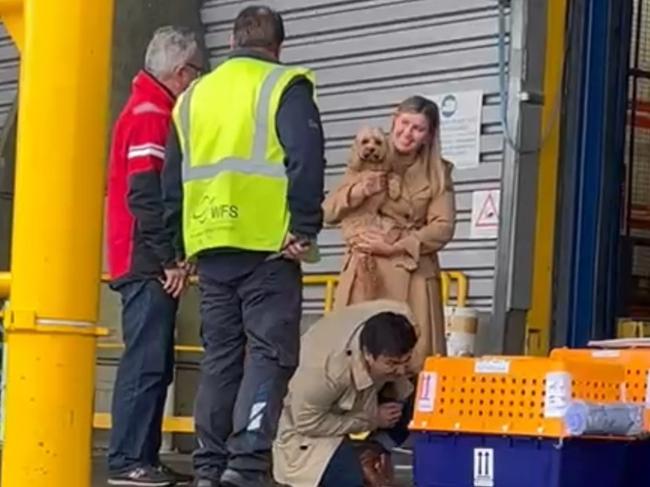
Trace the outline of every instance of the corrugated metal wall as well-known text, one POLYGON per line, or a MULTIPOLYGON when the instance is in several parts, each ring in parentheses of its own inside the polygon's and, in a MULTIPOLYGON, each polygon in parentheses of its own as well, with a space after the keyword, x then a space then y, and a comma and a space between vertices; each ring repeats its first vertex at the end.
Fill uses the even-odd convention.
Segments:
POLYGON ((15 132, 7 122, 8 118, 15 118, 15 109, 14 104, 17 92, 17 85, 19 65, 17 50, 6 31, 0 22, 0 270, 8 270, 10 251, 9 252, 12 218, 13 200, 14 160, 15 156, 14 143, 15 132))
MULTIPOLYGON (((457 192, 458 222, 455 239, 441 254, 443 268, 463 271, 470 279, 470 304, 485 311, 491 309, 494 286, 496 240, 469 240, 472 191, 499 188, 504 147, 499 121, 498 70, 498 19, 497 2, 492 0, 272 0, 265 2, 283 14, 288 38, 281 58, 288 64, 302 64, 315 69, 318 77, 318 94, 327 140, 327 188, 334 188, 340 180, 353 134, 360 125, 368 123, 388 127, 390 115, 396 104, 408 95, 480 89, 484 91, 480 164, 475 168, 455 171, 454 178, 457 192)), ((212 65, 217 65, 226 54, 233 20, 242 7, 258 2, 223 0, 206 0, 202 13, 212 65)), ((308 268, 309 272, 335 273, 339 271, 343 247, 338 229, 325 229, 321 237, 323 260, 318 266, 308 268)), ((322 308, 323 288, 307 288, 305 310, 317 314, 322 308)))
POLYGON ((19 58, 17 49, 3 25, 0 24, 0 129, 3 127, 16 97, 17 91, 19 64, 19 58))

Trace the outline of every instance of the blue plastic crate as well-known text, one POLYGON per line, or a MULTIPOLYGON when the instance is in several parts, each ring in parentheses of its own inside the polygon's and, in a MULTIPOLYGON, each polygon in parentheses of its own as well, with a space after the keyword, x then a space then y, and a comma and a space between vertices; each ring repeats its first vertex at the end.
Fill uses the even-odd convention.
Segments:
MULTIPOLYGON (((416 487, 630 487, 627 469, 629 446, 627 442, 573 438, 564 440, 521 437, 505 437, 482 435, 431 433, 416 433, 414 452, 414 474, 416 487)), ((646 477, 644 487, 650 486, 650 480, 646 477)))
POLYGON ((638 440, 630 442, 628 449, 628 463, 626 487, 650 487, 650 440, 638 440))

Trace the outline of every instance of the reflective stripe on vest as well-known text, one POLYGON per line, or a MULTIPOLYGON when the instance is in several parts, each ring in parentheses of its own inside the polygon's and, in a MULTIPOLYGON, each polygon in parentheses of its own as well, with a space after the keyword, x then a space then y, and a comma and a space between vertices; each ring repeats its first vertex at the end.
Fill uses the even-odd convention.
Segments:
POLYGON ((266 152, 268 133, 267 123, 273 89, 280 78, 289 68, 278 65, 265 79, 260 91, 255 119, 255 131, 253 137, 253 146, 250 160, 235 158, 226 158, 213 163, 194 167, 191 157, 190 119, 191 100, 196 84, 191 85, 181 102, 179 113, 181 128, 185 142, 185 147, 183 151, 182 176, 184 183, 190 181, 210 179, 226 171, 277 178, 286 178, 285 165, 266 160, 266 152))

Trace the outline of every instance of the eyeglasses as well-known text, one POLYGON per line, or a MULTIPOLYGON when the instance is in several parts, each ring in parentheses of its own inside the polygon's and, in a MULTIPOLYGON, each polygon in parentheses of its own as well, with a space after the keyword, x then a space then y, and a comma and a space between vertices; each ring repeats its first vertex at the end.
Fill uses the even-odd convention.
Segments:
POLYGON ((203 74, 203 68, 192 63, 187 63, 184 65, 194 70, 199 76, 203 74))

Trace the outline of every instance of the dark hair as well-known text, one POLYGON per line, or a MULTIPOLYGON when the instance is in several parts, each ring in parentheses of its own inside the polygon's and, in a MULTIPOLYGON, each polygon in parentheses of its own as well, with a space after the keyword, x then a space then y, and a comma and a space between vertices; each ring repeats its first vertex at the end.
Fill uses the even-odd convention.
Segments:
POLYGON ((285 37, 284 25, 281 15, 269 7, 263 6, 251 6, 243 9, 238 15, 235 21, 233 34, 235 47, 242 47, 274 49, 279 48, 284 41, 285 37))
POLYGON ((360 342, 361 348, 375 358, 381 355, 392 357, 400 357, 410 352, 415 346, 417 339, 414 327, 408 319, 403 315, 391 312, 382 312, 373 316, 366 321, 360 335, 360 342))

